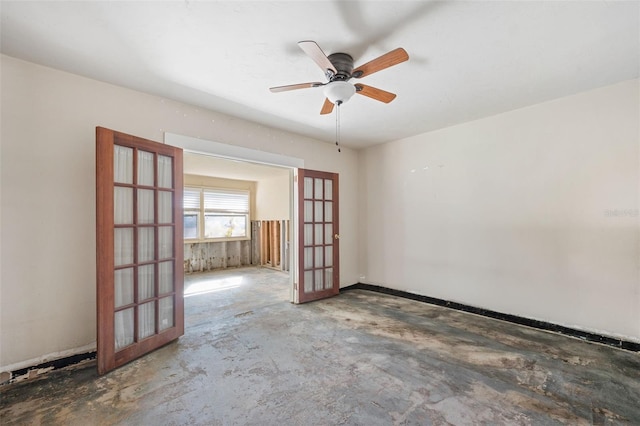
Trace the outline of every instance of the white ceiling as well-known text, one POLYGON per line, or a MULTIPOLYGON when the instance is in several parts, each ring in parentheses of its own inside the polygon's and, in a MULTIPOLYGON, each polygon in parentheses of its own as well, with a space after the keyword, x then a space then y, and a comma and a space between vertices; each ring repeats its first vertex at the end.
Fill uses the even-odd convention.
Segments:
POLYGON ((1 51, 7 55, 232 115, 333 143, 335 139, 335 115, 318 115, 324 99, 321 87, 273 94, 268 87, 325 80, 321 69, 296 46, 299 40, 315 40, 327 55, 336 51, 352 54, 356 66, 401 46, 409 53, 409 61, 363 78, 360 82, 398 94, 396 99, 388 105, 357 94, 341 107, 342 144, 357 148, 406 137, 637 77, 639 73, 639 1, 503 1, 439 2, 415 1, 252 1, 167 1, 1 2, 1 51))

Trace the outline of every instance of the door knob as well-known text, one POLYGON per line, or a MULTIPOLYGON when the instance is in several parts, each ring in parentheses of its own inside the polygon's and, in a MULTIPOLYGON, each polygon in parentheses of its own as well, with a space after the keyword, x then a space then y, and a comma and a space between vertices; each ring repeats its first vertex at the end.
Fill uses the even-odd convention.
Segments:
POLYGON ((336 233, 334 236, 334 239, 338 240, 340 238, 339 234, 336 233))

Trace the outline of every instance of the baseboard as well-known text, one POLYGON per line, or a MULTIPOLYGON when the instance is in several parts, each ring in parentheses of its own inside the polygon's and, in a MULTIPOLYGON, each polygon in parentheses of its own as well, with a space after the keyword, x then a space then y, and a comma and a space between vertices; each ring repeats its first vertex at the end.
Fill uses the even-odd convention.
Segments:
POLYGON ((36 365, 15 370, 16 371, 3 372, 0 381, 0 386, 32 379, 55 370, 70 367, 78 364, 96 359, 96 352, 94 351, 73 355, 46 362, 36 365))
POLYGON ((411 293, 375 285, 361 283, 357 283, 346 287, 341 288, 341 292, 352 290, 366 290, 400 297, 466 312, 521 325, 543 330, 550 331, 587 341, 599 343, 634 352, 640 352, 640 343, 633 342, 614 338, 547 322, 527 318, 480 308, 436 298, 411 293))

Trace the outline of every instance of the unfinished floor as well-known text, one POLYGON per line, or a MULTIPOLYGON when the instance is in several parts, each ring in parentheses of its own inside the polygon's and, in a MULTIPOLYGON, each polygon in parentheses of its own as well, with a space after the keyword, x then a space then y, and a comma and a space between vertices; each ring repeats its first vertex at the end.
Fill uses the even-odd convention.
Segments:
POLYGON ((1 387, 0 424, 27 424, 103 425, 107 424, 158 425, 260 425, 527 424, 640 424, 640 354, 634 353, 396 297, 359 290, 347 291, 331 299, 303 305, 289 304, 288 275, 268 269, 250 268, 188 276, 186 280, 186 333, 181 339, 102 377, 97 377, 94 364, 68 371, 59 370, 36 382, 1 387))

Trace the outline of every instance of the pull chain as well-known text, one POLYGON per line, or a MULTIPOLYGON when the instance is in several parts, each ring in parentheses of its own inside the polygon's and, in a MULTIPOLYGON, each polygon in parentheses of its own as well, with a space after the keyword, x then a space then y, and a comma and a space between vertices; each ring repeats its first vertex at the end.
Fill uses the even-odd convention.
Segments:
POLYGON ((343 102, 338 100, 337 102, 336 100, 336 141, 335 143, 338 148, 338 152, 342 152, 339 144, 340 134, 340 106, 343 102))

